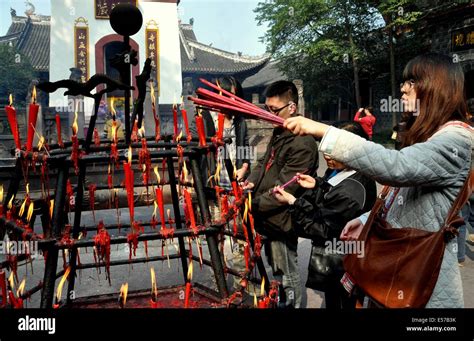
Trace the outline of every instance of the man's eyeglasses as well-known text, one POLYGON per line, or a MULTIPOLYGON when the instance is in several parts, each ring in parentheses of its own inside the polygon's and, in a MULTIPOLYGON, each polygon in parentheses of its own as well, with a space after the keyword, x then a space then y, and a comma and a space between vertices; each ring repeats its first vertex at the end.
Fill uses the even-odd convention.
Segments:
POLYGON ((266 105, 265 104, 265 109, 270 112, 276 115, 280 114, 278 113, 280 112, 284 109, 292 104, 292 102, 291 102, 286 105, 280 108, 276 109, 274 109, 266 105))
POLYGON ((400 89, 402 90, 405 86, 406 85, 408 86, 408 90, 411 90, 413 87, 415 83, 416 82, 412 79, 408 79, 410 80, 406 80, 402 83, 400 83, 400 89))

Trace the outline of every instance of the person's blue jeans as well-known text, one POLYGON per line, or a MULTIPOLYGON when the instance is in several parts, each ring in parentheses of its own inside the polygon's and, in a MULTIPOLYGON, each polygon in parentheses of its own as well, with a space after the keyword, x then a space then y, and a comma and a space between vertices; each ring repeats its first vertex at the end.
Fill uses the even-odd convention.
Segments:
POLYGON ((461 215, 465 222, 464 224, 460 226, 458 230, 459 234, 457 237, 458 253, 457 251, 458 262, 464 262, 465 260, 466 248, 466 236, 469 223, 469 220, 471 212, 471 204, 470 206, 468 202, 462 209, 461 211, 461 215))
POLYGON ((296 242, 272 240, 267 244, 266 251, 269 263, 272 268, 274 278, 280 282, 283 289, 285 298, 283 302, 279 302, 286 307, 300 308, 302 301, 302 291, 298 266, 297 247, 297 240, 296 242))

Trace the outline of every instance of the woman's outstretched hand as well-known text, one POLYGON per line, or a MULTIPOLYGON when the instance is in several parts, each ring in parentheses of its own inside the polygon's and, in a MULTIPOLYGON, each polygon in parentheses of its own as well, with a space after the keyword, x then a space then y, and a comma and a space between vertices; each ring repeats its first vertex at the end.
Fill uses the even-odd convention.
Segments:
POLYGON ((307 189, 312 189, 315 187, 316 183, 316 181, 312 176, 303 174, 297 173, 298 179, 297 181, 300 186, 307 189))
POLYGON ((291 194, 285 191, 282 187, 278 186, 274 188, 274 195, 277 200, 281 203, 286 204, 293 204, 296 200, 296 198, 291 194))
POLYGON ((341 231, 340 239, 350 241, 357 240, 364 226, 362 222, 359 218, 355 218, 355 219, 349 221, 345 226, 342 232, 341 231))
POLYGON ((303 136, 304 135, 312 135, 318 138, 322 138, 327 130, 328 130, 329 126, 325 124, 306 118, 302 116, 297 116, 286 119, 284 123, 284 127, 289 130, 294 134, 303 136))

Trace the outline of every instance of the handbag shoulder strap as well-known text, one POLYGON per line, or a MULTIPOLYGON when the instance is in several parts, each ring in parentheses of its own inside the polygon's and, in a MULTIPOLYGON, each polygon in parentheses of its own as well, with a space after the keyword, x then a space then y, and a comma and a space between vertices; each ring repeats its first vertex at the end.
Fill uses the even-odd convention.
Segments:
POLYGON ((444 225, 449 228, 454 223, 459 220, 459 212, 469 199, 474 189, 474 172, 471 170, 469 173, 467 178, 457 197, 456 198, 451 207, 444 225))

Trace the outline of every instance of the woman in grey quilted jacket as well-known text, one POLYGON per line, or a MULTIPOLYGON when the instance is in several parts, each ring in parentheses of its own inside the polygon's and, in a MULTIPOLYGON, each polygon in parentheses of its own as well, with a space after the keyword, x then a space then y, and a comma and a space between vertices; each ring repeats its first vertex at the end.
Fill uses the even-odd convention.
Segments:
MULTIPOLYGON (((400 151, 387 149, 380 145, 363 139, 351 133, 302 117, 289 118, 285 122, 284 126, 295 134, 304 135, 308 134, 321 138, 320 151, 328 154, 334 159, 374 179, 383 185, 392 186, 391 194, 394 200, 386 215, 386 221, 396 228, 407 227, 416 227, 431 231, 437 231, 441 228, 454 201, 470 172, 473 143, 473 131, 468 123, 466 102, 464 96, 464 76, 461 66, 452 62, 450 57, 431 53, 416 57, 408 63, 403 73, 403 82, 401 86, 402 100, 405 110, 413 114, 414 119, 404 138, 403 147, 400 151)), ((427 308, 460 308, 464 306, 462 284, 457 259, 457 246, 455 237, 446 246, 439 276, 427 308)), ((357 239, 367 218, 367 214, 348 222, 340 238, 352 240, 357 239)))

